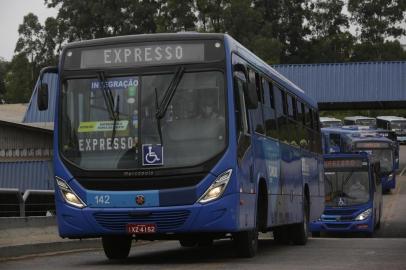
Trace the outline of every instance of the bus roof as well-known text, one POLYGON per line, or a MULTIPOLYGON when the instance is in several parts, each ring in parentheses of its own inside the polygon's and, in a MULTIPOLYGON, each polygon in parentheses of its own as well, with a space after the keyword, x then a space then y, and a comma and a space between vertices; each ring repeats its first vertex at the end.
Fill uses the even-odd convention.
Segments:
POLYGON ((377 116, 377 119, 388 121, 406 121, 406 118, 397 116, 377 116))
POLYGON ((333 117, 320 117, 320 122, 324 122, 331 121, 341 122, 341 120, 333 117))
POLYGON ((361 120, 372 120, 376 119, 372 117, 358 116, 351 116, 343 118, 346 120, 354 120, 352 121, 361 120))
POLYGON ((333 127, 321 128, 321 132, 324 134, 329 133, 335 133, 347 135, 346 137, 347 137, 353 141, 377 141, 392 142, 392 141, 381 134, 382 130, 374 129, 371 128, 367 129, 346 129, 345 125, 344 128, 338 127, 333 127))
POLYGON ((107 45, 111 45, 119 43, 149 42, 162 41, 191 40, 199 40, 216 39, 221 40, 224 42, 226 50, 230 52, 234 52, 242 57, 265 75, 269 77, 308 104, 314 108, 318 108, 317 103, 314 99, 306 95, 304 91, 270 66, 246 48, 233 38, 227 34, 215 33, 180 32, 178 33, 144 34, 103 38, 83 41, 73 42, 65 45, 64 50, 71 48, 107 45))

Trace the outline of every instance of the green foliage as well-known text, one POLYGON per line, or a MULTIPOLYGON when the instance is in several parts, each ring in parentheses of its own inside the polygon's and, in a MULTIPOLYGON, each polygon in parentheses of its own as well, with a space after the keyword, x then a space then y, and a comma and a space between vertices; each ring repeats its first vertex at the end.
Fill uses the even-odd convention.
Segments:
POLYGON ((392 37, 396 38, 406 34, 406 31, 401 24, 404 20, 404 14, 406 11, 406 0, 349 0, 348 5, 348 9, 351 14, 351 17, 354 22, 358 24, 362 42, 366 41, 366 42, 374 44, 381 44, 384 42, 385 38, 392 37))
POLYGON ((9 69, 5 77, 5 84, 7 91, 5 97, 6 102, 11 103, 25 103, 29 101, 32 91, 33 81, 31 76, 32 70, 32 66, 23 52, 14 56, 12 60, 9 65, 9 69))
POLYGON ((8 68, 9 62, 6 61, 0 57, 0 104, 3 99, 4 101, 4 96, 6 92, 5 80, 5 76, 8 68))
POLYGON ((24 73, 25 82, 31 83, 31 89, 39 71, 44 66, 56 64, 59 52, 65 43, 75 41, 122 35, 186 31, 213 32, 224 32, 229 34, 270 64, 285 63, 306 63, 363 61, 406 60, 406 54, 401 47, 399 42, 392 40, 406 34, 401 22, 405 23, 406 0, 242 0, 96 0, 92 1, 72 0, 44 0, 46 6, 59 9, 57 18, 48 18, 43 26, 39 22, 37 16, 31 13, 27 14, 19 28, 19 37, 15 50, 17 54, 9 66, 0 61, 0 96, 5 95, 12 100, 16 100, 14 87, 18 84, 17 68, 21 68, 21 77, 24 73), (349 31, 350 22, 357 25, 359 36, 353 36, 349 31), (7 72, 6 95, 2 80, 7 72), (347 15, 343 11, 346 5, 351 14, 347 15))
POLYGON ((361 43, 354 46, 353 54, 351 59, 354 61, 391 61, 406 60, 406 51, 404 51, 399 42, 400 41, 386 41, 382 43, 377 43, 375 44, 367 42, 361 43))

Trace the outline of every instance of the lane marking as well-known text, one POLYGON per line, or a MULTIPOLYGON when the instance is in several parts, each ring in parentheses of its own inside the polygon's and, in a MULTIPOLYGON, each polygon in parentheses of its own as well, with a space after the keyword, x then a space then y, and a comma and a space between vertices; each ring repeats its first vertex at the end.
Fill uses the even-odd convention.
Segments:
POLYGON ((404 174, 406 170, 406 165, 401 172, 400 175, 400 176, 404 176, 402 175, 404 174))

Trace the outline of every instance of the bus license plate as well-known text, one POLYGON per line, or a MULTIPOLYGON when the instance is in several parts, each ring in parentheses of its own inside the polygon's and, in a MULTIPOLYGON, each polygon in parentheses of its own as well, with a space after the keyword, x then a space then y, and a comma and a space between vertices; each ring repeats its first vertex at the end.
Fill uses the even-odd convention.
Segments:
POLYGON ((127 233, 132 234, 151 234, 156 233, 156 225, 154 224, 127 224, 126 229, 127 227, 127 233))

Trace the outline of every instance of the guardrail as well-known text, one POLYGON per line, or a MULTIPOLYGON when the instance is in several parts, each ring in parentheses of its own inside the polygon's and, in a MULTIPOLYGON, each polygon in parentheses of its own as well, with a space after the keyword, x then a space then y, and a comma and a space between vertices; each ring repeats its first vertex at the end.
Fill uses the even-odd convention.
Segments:
POLYGON ((52 190, 26 190, 23 194, 17 189, 4 188, 0 188, 0 217, 15 217, 38 216, 49 216, 55 214, 54 191, 52 190))

